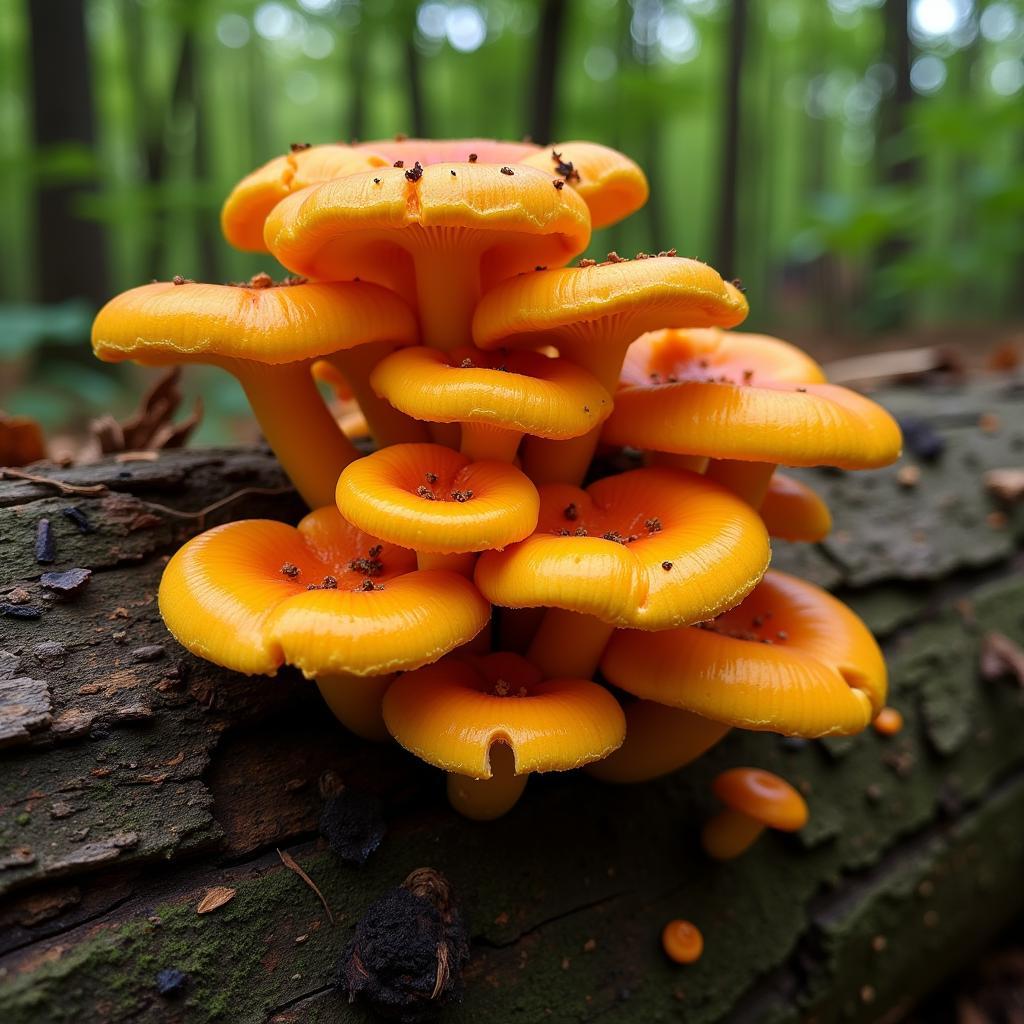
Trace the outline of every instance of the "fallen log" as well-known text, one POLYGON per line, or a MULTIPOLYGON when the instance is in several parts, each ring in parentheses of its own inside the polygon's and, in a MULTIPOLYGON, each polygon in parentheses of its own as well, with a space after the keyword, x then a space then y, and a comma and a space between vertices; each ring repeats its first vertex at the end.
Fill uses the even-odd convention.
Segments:
POLYGON ((1001 383, 976 383, 940 395, 925 389, 891 390, 878 397, 929 435, 928 451, 888 470, 863 474, 804 471, 833 507, 837 529, 821 546, 776 545, 776 564, 838 591, 883 638, 892 673, 891 701, 907 720, 901 734, 812 742, 736 732, 692 767, 652 783, 614 788, 577 774, 532 780, 523 801, 504 819, 484 826, 460 820, 446 806, 442 778, 393 746, 362 743, 333 722, 311 684, 286 671, 275 680, 249 679, 218 670, 179 649, 160 623, 154 596, 164 561, 182 540, 218 522, 257 515, 294 521, 302 510, 268 453, 250 450, 172 451, 144 461, 110 459, 88 467, 35 466, 0 485, 0 1017, 4 1022, 365 1021, 373 1018, 335 987, 343 953, 365 908, 420 866, 435 867, 449 879, 472 937, 463 1003, 442 1018, 451 1022, 634 1021, 838 1022, 894 1019, 968 960, 1024 905, 1024 682, 1016 654, 1024 643, 1023 508, 988 492, 984 474, 1024 463, 1020 396, 1001 383), (737 763, 778 771, 806 793, 812 820, 797 836, 765 835, 745 857, 724 866, 707 861, 696 840, 711 810, 710 778, 737 763), (317 833, 324 797, 339 786, 378 799, 388 832, 362 868, 341 859, 317 833), (697 923, 705 935, 705 956, 689 968, 668 963, 658 946, 661 925, 679 915, 697 923), (68 593, 41 586, 42 573, 92 570, 68 593))

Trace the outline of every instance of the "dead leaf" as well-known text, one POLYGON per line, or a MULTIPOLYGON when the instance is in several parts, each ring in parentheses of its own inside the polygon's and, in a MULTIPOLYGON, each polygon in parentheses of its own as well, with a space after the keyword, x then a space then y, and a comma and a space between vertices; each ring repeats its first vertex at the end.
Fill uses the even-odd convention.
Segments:
POLYGON ((1022 687, 1024 685, 1024 650, 1014 641, 1004 634, 996 632, 987 632, 982 639, 980 659, 980 673, 985 680, 992 680, 1012 675, 1022 687))
POLYGON ((278 848, 277 852, 283 864, 290 870, 297 874, 312 890, 319 898, 327 914, 329 920, 332 925, 334 924, 334 917, 330 907, 322 893, 312 880, 287 852, 282 851, 278 848))
POLYGON ((19 416, 10 416, 0 413, 0 465, 18 467, 46 458, 46 448, 41 429, 38 423, 29 417, 19 416))
POLYGON ((180 367, 170 369, 157 380, 142 398, 138 411, 122 423, 107 415, 99 418, 91 424, 91 432, 103 454, 130 452, 132 461, 147 458, 139 453, 182 447, 202 419, 203 411, 201 400, 197 400, 192 413, 177 424, 172 421, 182 402, 182 395, 179 387, 180 367))
POLYGON ((197 906, 196 911, 199 914, 205 914, 213 911, 224 905, 235 897, 237 889, 225 887, 215 887, 208 890, 206 894, 197 906))

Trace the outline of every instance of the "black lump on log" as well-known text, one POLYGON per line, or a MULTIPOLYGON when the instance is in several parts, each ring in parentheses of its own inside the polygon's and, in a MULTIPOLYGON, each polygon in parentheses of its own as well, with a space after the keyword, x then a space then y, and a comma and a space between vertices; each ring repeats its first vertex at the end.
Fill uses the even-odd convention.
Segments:
POLYGON ((355 934, 344 953, 338 984, 347 992, 350 1002, 363 1001, 381 1016, 407 1024, 420 1024, 435 1019, 445 1007, 461 1000, 463 991, 462 970, 469 956, 468 936, 445 876, 430 867, 414 870, 399 887, 389 890, 370 905, 356 925, 355 934))

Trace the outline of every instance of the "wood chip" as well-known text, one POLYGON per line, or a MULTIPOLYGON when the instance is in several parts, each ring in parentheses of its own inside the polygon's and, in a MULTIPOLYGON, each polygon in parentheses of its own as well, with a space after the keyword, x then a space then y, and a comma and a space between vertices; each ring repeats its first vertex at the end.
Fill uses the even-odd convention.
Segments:
POLYGON ((197 906, 196 911, 199 914, 205 914, 214 911, 229 902, 235 897, 237 890, 226 887, 214 887, 209 890, 197 906))
POLYGON ((317 895, 323 906, 331 924, 334 925, 334 916, 328 903, 320 890, 308 875, 287 852, 282 851, 278 848, 277 852, 284 866, 299 876, 312 890, 317 895))
POLYGON ((983 479, 985 487, 992 495, 1007 504, 1015 504, 1024 499, 1024 468, 1013 467, 992 469, 985 473, 983 479))
POLYGON ((988 681, 1008 676, 1014 677, 1020 685, 1024 687, 1024 650, 1013 640, 1004 634, 992 631, 985 634, 982 641, 979 666, 982 677, 988 681))
POLYGON ((920 480, 921 472, 917 466, 908 464, 901 467, 897 473, 897 480, 902 487, 909 488, 916 487, 920 480))

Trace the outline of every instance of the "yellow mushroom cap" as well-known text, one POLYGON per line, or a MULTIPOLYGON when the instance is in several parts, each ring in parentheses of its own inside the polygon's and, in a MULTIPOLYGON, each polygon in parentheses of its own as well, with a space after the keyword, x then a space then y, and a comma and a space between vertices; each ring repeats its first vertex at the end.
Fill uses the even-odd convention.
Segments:
POLYGON ((268 364, 281 364, 305 360, 378 340, 410 345, 417 340, 417 325, 411 310, 398 296, 370 283, 302 283, 268 287, 187 283, 157 282, 131 289, 110 300, 99 312, 91 329, 94 353, 107 362, 132 360, 148 365, 188 362, 219 363, 242 360, 268 364))
POLYGON ((507 744, 514 756, 516 773, 570 770, 604 757, 620 745, 626 732, 622 710, 609 692, 591 681, 574 679, 541 680, 541 672, 520 656, 505 652, 481 656, 453 656, 398 678, 384 697, 383 712, 386 725, 397 742, 423 760, 451 772, 479 779, 491 778, 490 751, 493 744, 507 744))
POLYGON ((263 235, 265 220, 273 208, 284 198, 311 185, 363 170, 391 163, 381 154, 340 144, 327 144, 296 149, 285 155, 273 159, 245 177, 235 186, 222 207, 221 224, 225 239, 235 247, 246 251, 267 252, 263 235))
POLYGON ((474 341, 480 348, 554 346, 560 353, 592 369, 605 384, 609 372, 615 381, 628 344, 643 332, 666 326, 732 326, 744 320, 748 310, 744 296, 711 268, 701 262, 669 255, 529 273, 502 283, 485 294, 477 307, 473 322, 474 341))
POLYGON ((375 452, 346 466, 337 482, 336 501, 345 519, 394 543, 422 552, 449 554, 481 551, 510 544, 529 535, 536 525, 539 505, 538 492, 527 476, 510 464, 494 461, 471 462, 466 456, 438 444, 398 444, 375 452))
POLYGON ((800 793, 786 781, 773 773, 754 768, 738 767, 719 774, 712 784, 712 793, 729 807, 759 822, 767 827, 783 831, 797 831, 807 823, 808 813, 806 803, 800 793))
POLYGON ((230 669, 248 674, 274 674, 282 664, 294 665, 309 676, 333 672, 372 676, 422 666, 473 638, 489 620, 489 605, 469 582, 457 574, 439 570, 416 571, 413 552, 382 542, 353 528, 331 507, 308 514, 296 528, 270 520, 239 521, 216 527, 189 541, 169 560, 159 588, 159 609, 171 633, 192 653, 230 669))
POLYGON ((830 511, 821 497, 807 485, 791 476, 775 471, 769 484, 767 493, 759 510, 770 536, 789 541, 815 543, 825 538, 832 529, 832 520, 830 511))
POLYGON ((543 485, 536 532, 518 544, 484 554, 476 565, 476 583, 493 603, 510 607, 555 607, 590 615, 611 624, 654 631, 710 618, 740 601, 762 576, 770 556, 767 535, 759 517, 750 507, 723 488, 693 473, 650 467, 600 479, 585 490, 566 484, 543 485))
POLYGON ((417 419, 445 423, 479 423, 541 437, 560 439, 580 436, 601 423, 611 412, 612 398, 593 376, 569 361, 528 351, 488 352, 466 347, 444 353, 421 345, 392 353, 377 364, 369 379, 375 391, 399 410, 417 419))
POLYGON ((566 180, 581 196, 589 206, 593 228, 600 228, 620 221, 643 206, 649 195, 648 182, 641 168, 624 154, 605 146, 583 141, 558 143, 525 157, 522 162, 557 175, 571 164, 572 171, 566 180))
POLYGON ((346 176, 297 193, 278 204, 267 219, 264 237, 271 252, 289 269, 315 278, 337 280, 359 277, 391 283, 405 295, 414 291, 410 253, 479 253, 481 280, 487 284, 542 264, 561 265, 585 247, 590 237, 590 217, 585 203, 573 190, 553 188, 550 178, 532 167, 516 165, 509 176, 496 164, 432 164, 422 168, 416 180, 409 180, 406 169, 390 167, 346 176))
POLYGON ((815 585, 771 570, 744 601, 709 624, 651 634, 630 630, 616 632, 605 651, 600 667, 608 679, 620 688, 647 700, 690 711, 735 727, 809 737, 857 733, 865 728, 884 704, 887 690, 885 662, 870 631, 848 607, 815 585))
POLYGON ((676 331, 651 333, 635 342, 627 355, 620 389, 615 393, 615 409, 603 427, 602 438, 606 443, 715 458, 805 466, 830 465, 851 469, 873 468, 891 463, 900 455, 901 435, 895 420, 874 401, 840 386, 821 383, 821 368, 785 343, 759 336, 676 331))
POLYGON ((621 220, 645 204, 649 191, 647 180, 639 166, 623 154, 605 146, 589 142, 575 141, 543 147, 528 143, 478 139, 444 140, 400 139, 369 141, 353 148, 384 155, 389 163, 401 160, 408 169, 418 161, 424 166, 438 163, 453 164, 468 162, 471 154, 480 163, 532 166, 545 173, 552 181, 561 180, 583 198, 589 208, 593 227, 603 227, 621 220))

